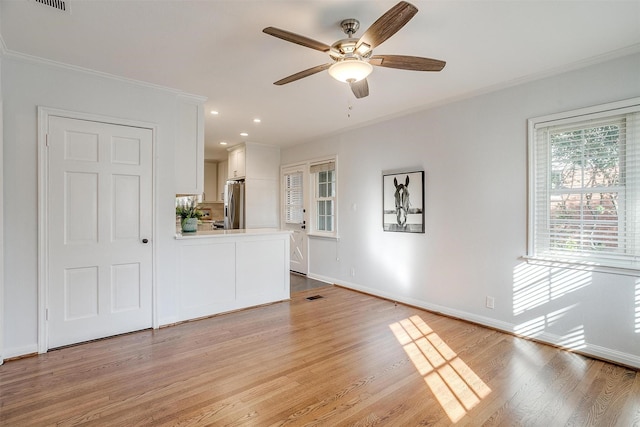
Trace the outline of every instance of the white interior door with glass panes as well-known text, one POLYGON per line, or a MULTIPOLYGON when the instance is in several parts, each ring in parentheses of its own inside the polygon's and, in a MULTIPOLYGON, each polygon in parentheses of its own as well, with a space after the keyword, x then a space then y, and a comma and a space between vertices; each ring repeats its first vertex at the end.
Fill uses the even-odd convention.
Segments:
POLYGON ((283 229, 292 230, 290 246, 290 270, 299 273, 306 275, 308 272, 308 260, 307 255, 308 251, 307 222, 308 224, 307 206, 307 202, 305 197, 308 179, 308 174, 306 165, 290 166, 282 169, 283 191, 283 229))
POLYGON ((47 349, 152 327, 152 250, 150 241, 152 229, 152 130, 83 120, 50 116, 48 121, 47 178, 47 271, 47 349))

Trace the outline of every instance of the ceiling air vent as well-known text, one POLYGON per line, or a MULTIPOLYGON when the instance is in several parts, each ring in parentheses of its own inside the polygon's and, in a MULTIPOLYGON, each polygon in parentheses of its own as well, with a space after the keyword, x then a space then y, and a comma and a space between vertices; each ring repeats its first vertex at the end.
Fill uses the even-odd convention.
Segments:
POLYGON ((42 5, 50 7, 57 10, 61 12, 70 13, 69 2, 69 0, 32 0, 35 2, 42 5))

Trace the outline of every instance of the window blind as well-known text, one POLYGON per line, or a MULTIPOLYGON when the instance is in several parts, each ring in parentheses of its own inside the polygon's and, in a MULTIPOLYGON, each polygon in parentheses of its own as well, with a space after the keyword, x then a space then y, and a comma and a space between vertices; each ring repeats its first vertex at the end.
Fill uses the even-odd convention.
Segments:
POLYGON ((296 171, 296 172, 285 174, 284 179, 285 215, 285 223, 290 224, 298 224, 302 223, 304 219, 303 202, 303 171, 296 171))
POLYGON ((310 166, 310 172, 312 173, 316 173, 328 171, 334 171, 335 169, 335 162, 331 161, 329 162, 322 163, 316 164, 314 164, 310 166))
POLYGON ((529 167, 533 174, 530 184, 533 196, 530 211, 532 219, 530 226, 530 255, 535 257, 583 261, 605 266, 640 268, 640 159, 640 105, 600 111, 584 115, 569 115, 554 120, 535 123, 533 130, 532 162, 529 167))

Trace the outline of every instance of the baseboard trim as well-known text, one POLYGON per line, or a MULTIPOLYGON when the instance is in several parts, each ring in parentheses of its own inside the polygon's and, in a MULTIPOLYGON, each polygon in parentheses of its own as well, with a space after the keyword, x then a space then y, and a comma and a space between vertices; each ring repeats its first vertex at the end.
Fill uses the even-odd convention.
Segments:
POLYGON ((472 323, 525 339, 530 340, 571 352, 636 370, 640 370, 640 356, 622 352, 593 344, 585 343, 575 348, 566 346, 564 337, 544 332, 538 335, 527 335, 516 332, 516 325, 487 317, 434 304, 412 298, 399 296, 349 282, 341 282, 324 276, 323 281, 330 281, 338 286, 407 305, 422 309, 438 314, 472 323))
POLYGON ((325 277, 327 276, 317 275, 312 273, 308 273, 307 276, 308 278, 316 280, 329 284, 335 284, 335 282, 333 278, 325 277))
POLYGON ((23 347, 5 348, 5 352, 3 356, 5 362, 33 356, 38 354, 38 347, 36 343, 23 347))

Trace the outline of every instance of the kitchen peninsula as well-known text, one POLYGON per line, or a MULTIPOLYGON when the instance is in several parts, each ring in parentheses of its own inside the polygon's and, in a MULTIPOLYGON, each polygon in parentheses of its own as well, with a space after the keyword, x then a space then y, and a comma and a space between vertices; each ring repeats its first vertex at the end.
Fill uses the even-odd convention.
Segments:
POLYGON ((239 230, 220 230, 200 231, 193 233, 176 234, 177 249, 178 305, 178 322, 236 310, 258 305, 290 299, 289 259, 290 231, 274 229, 241 229, 239 230))

